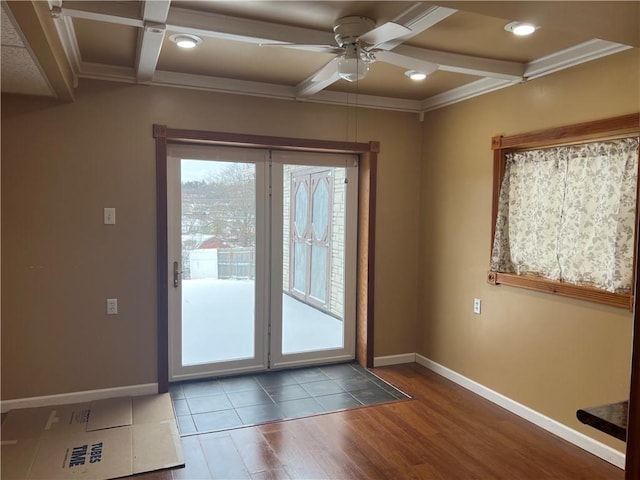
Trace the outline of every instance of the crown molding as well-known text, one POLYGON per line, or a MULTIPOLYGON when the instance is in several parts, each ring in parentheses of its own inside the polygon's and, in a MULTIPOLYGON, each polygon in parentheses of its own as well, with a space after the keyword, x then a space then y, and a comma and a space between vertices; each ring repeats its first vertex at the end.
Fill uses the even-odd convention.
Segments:
POLYGON ((422 112, 430 111, 460 102, 478 96, 513 85, 522 81, 520 80, 514 81, 492 78, 484 78, 428 98, 421 102, 422 108, 422 112))
POLYGON ((528 81, 590 61, 626 50, 633 47, 603 40, 595 39, 540 58, 530 62, 524 66, 523 80, 512 81, 488 78, 482 79, 426 99, 422 103, 424 112, 437 109, 516 84, 522 81, 528 81))
POLYGON ((135 68, 130 67, 114 66, 88 62, 81 62, 78 74, 78 78, 83 78, 101 80, 112 81, 124 83, 137 83, 135 68))
MULTIPOLYGON (((420 113, 422 106, 422 101, 331 91, 322 91, 310 98, 301 99, 297 94, 295 87, 232 79, 158 70, 149 84, 156 86, 164 86, 232 94, 314 103, 319 103, 420 113)), ((85 62, 80 65, 79 78, 113 81, 123 83, 138 83, 134 69, 129 67, 121 67, 85 62)))
POLYGON ((606 56, 611 55, 634 47, 603 40, 594 39, 545 56, 531 62, 526 66, 524 74, 525 78, 529 80, 553 73, 565 69, 606 56))
POLYGON ((311 97, 303 99, 306 102, 342 105, 360 108, 367 108, 407 112, 420 113, 422 106, 422 102, 418 100, 412 100, 361 94, 324 90, 311 97))
POLYGON ((151 85, 185 88, 224 93, 246 95, 259 97, 289 100, 367 108, 412 112, 419 113, 421 106, 421 101, 330 91, 325 90, 309 98, 299 98, 295 87, 231 79, 165 71, 157 71, 151 85))

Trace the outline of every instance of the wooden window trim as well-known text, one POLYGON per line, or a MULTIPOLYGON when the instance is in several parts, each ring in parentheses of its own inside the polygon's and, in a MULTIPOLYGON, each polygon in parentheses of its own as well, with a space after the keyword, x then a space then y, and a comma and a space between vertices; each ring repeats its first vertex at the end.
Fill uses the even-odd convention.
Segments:
MULTIPOLYGON (((493 247, 500 192, 505 170, 507 154, 530 149, 579 144, 640 135, 640 112, 627 115, 555 128, 541 131, 510 136, 496 136, 492 138, 493 160, 493 183, 491 249, 493 247)), ((488 271, 487 282, 493 285, 502 284, 589 301, 632 310, 634 303, 634 295, 613 293, 596 288, 555 281, 529 275, 519 275, 511 273, 488 271)), ((636 207, 636 226, 638 218, 638 209, 640 194, 637 194, 636 207)), ((635 292, 635 279, 630 291, 635 292)), ((634 272, 637 258, 634 256, 634 272)), ((638 233, 636 228, 636 245, 638 233)))

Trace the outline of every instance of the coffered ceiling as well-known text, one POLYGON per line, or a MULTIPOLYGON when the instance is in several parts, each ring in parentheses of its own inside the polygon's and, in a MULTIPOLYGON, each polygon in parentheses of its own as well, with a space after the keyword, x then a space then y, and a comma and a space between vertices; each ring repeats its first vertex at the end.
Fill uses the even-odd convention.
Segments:
POLYGON ((579 1, 527 2, 441 1, 436 3, 403 1, 192 1, 180 0, 124 1, 48 1, 2 1, 2 91, 34 95, 50 95, 71 101, 75 86, 88 78, 122 82, 162 85, 316 102, 357 104, 370 107, 422 112, 545 75, 630 48, 640 48, 640 2, 583 2, 579 1), (340 53, 333 29, 337 20, 347 16, 369 17, 384 35, 375 41, 365 34, 363 46, 373 50, 369 73, 360 81, 350 82, 340 78, 335 70, 340 53), (532 36, 518 38, 504 28, 506 24, 513 21, 533 22, 538 28, 532 36), (170 38, 176 34, 194 34, 203 41, 193 49, 181 49, 170 38), (423 81, 415 82, 405 75, 406 70, 420 70, 434 64, 438 68, 423 81), (387 21, 401 26, 395 35, 388 35, 387 21), (310 48, 308 44, 332 46, 332 54, 321 48, 310 48), (289 48, 295 44, 308 45, 302 48, 289 48))

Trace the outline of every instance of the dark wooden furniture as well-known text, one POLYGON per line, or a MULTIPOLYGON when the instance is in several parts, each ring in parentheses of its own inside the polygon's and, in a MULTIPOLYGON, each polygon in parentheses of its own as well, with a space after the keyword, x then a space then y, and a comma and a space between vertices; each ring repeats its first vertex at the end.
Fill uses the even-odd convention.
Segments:
POLYGON ((625 442, 627 438, 627 425, 629 401, 622 401, 620 402, 577 410, 577 418, 583 423, 589 425, 614 437, 625 442))

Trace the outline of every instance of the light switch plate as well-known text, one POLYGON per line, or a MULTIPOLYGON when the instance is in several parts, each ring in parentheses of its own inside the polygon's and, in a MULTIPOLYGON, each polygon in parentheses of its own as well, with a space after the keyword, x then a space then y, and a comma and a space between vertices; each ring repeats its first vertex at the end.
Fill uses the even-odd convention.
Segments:
POLYGON ((104 208, 104 223, 105 225, 110 224, 115 224, 116 222, 116 213, 115 208, 104 208))

